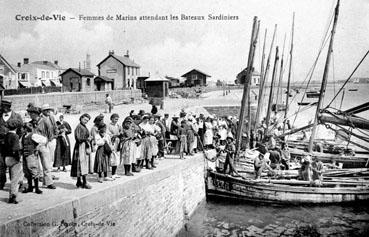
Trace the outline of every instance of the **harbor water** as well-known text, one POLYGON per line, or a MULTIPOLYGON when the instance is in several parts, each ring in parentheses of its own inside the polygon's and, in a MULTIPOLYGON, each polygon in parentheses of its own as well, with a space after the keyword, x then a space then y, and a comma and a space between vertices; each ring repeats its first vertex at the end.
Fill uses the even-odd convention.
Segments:
MULTIPOLYGON (((179 237, 192 236, 285 236, 369 236, 369 208, 367 203, 358 203, 353 205, 303 206, 295 206, 291 205, 285 206, 256 203, 247 203, 232 199, 215 199, 213 198, 202 203, 191 217, 188 222, 178 235, 179 237)), ((345 96, 341 108, 343 110, 368 102, 369 84, 350 84, 345 92, 345 96), (348 91, 349 88, 359 89, 356 91, 348 91)), ((306 125, 307 121, 312 120, 317 107, 312 107, 302 112, 296 119, 295 126, 298 127, 306 125)), ((323 104, 327 105, 333 97, 334 93, 339 89, 339 86, 328 85, 327 89, 326 98, 323 104)), ((301 100, 303 92, 302 90, 291 105, 291 109, 290 116, 298 109, 297 103, 301 100)), ((339 109, 342 97, 341 94, 331 106, 339 109)), ((357 115, 367 118, 369 117, 368 111, 357 115)), ((328 132, 322 128, 320 134, 325 134, 328 132)), ((239 97, 242 95, 240 90, 232 94, 239 93, 239 97)), ((333 138, 334 134, 330 132, 333 138)))
POLYGON ((240 202, 236 200, 218 199, 213 198, 201 204, 186 225, 178 235, 179 237, 222 236, 230 236, 234 237, 243 236, 369 236, 369 209, 368 205, 340 205, 318 206, 280 206, 268 204, 252 203, 240 202))

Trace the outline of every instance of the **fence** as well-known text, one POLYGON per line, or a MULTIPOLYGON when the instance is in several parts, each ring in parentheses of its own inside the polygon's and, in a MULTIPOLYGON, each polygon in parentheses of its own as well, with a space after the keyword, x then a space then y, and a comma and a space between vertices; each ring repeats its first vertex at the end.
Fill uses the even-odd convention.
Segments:
POLYGON ((51 86, 49 87, 36 87, 24 88, 12 89, 8 89, 4 90, 4 96, 17 95, 34 94, 51 93, 56 92, 60 92, 62 91, 62 87, 57 87, 51 86))

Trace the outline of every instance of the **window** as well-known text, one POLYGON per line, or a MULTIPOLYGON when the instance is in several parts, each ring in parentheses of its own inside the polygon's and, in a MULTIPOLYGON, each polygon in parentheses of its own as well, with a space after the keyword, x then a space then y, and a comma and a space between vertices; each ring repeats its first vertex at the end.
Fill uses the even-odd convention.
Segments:
POLYGON ((50 78, 49 72, 47 70, 46 74, 46 78, 50 78))
POLYGON ((90 78, 87 78, 86 83, 87 86, 90 86, 90 78))
POLYGON ((23 80, 27 80, 27 73, 21 73, 20 75, 20 79, 23 80))
POLYGON ((42 78, 45 78, 45 71, 42 71, 42 78))
POLYGON ((52 71, 51 74, 51 78, 54 78, 53 73, 52 71))
POLYGON ((195 74, 192 75, 192 80, 197 80, 197 75, 195 74))
POLYGON ((106 73, 116 73, 117 71, 117 69, 110 69, 106 70, 106 73))

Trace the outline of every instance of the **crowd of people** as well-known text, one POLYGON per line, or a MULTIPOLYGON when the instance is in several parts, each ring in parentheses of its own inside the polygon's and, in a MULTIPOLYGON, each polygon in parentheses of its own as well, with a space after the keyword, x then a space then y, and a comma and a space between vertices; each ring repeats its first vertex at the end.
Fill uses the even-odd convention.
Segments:
MULTIPOLYGON (((104 114, 100 114, 93 119, 93 125, 90 130, 86 125, 91 119, 90 115, 86 113, 80 116, 79 123, 74 129, 75 144, 73 148, 69 137, 72 133, 72 129, 68 122, 64 120, 63 114, 54 114, 52 109, 47 103, 40 107, 30 103, 27 108, 30 121, 24 121, 20 115, 11 110, 11 101, 1 100, 0 121, 0 190, 4 188, 6 181, 6 168, 10 171, 10 190, 9 203, 17 203, 18 185, 25 178, 28 184, 21 192, 33 192, 43 194, 38 184, 41 180, 45 188, 55 189, 54 180, 58 178, 51 174, 52 166, 58 171, 67 172, 66 166, 71 165, 70 175, 77 179, 76 188, 91 189, 91 185, 87 182, 87 175, 97 174, 97 182, 112 181, 120 177, 117 172, 119 167, 124 167, 124 175, 130 176, 144 168, 150 170, 157 167, 158 161, 164 159, 165 154, 174 153, 179 154, 179 158, 183 159, 200 151, 211 149, 221 150, 226 153, 226 160, 222 172, 232 174, 237 173, 234 167, 235 151, 235 137, 239 119, 231 116, 221 117, 210 115, 187 113, 183 110, 177 115, 169 116, 169 114, 159 115, 156 106, 152 107, 151 114, 141 110, 137 113, 132 110, 129 115, 124 119, 122 124, 118 123, 120 116, 114 112, 109 118, 110 122, 106 123, 104 114)), ((258 131, 249 139, 250 149, 256 146, 260 154, 254 161, 256 178, 259 178, 263 169, 288 169, 289 154, 287 145, 282 143, 282 148, 276 147, 275 135, 265 136, 258 131), (267 152, 269 157, 268 161, 263 157, 267 152)), ((314 167, 319 170, 319 165, 314 167)))

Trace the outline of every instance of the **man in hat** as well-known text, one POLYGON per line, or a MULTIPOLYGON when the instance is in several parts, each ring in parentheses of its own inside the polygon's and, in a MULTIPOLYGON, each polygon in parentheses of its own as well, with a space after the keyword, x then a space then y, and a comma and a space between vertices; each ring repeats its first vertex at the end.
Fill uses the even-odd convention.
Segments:
POLYGON ((11 101, 6 100, 2 100, 0 106, 0 190, 2 190, 3 189, 6 182, 6 170, 5 157, 3 153, 4 149, 4 142, 5 136, 9 130, 8 126, 7 121, 11 120, 15 120, 19 121, 19 126, 16 131, 17 131, 17 134, 20 138, 21 134, 21 128, 23 124, 22 118, 20 114, 14 112, 11 108, 12 104, 11 101))
POLYGON ((229 170, 228 174, 234 175, 236 172, 236 171, 234 167, 234 161, 236 149, 233 136, 231 133, 228 133, 226 140, 225 152, 227 153, 226 156, 226 160, 225 160, 223 172, 226 173, 228 167, 229 165, 229 170))
POLYGON ((58 135, 58 128, 56 122, 56 120, 53 114, 53 108, 51 108, 49 104, 44 104, 42 107, 42 113, 41 117, 45 120, 46 128, 46 132, 48 140, 48 144, 47 144, 50 154, 50 161, 52 165, 54 162, 55 153, 56 145, 56 139, 58 135))
MULTIPOLYGON (((54 189, 56 188, 54 184, 53 183, 51 172, 51 161, 50 150, 47 144, 44 144, 39 146, 39 150, 40 160, 42 165, 43 171, 43 183, 46 187, 50 189, 54 189)), ((41 108, 35 107, 31 107, 26 110, 31 118, 31 123, 33 127, 35 133, 39 134, 45 137, 49 140, 50 136, 49 123, 48 125, 47 119, 41 117, 41 108)))

